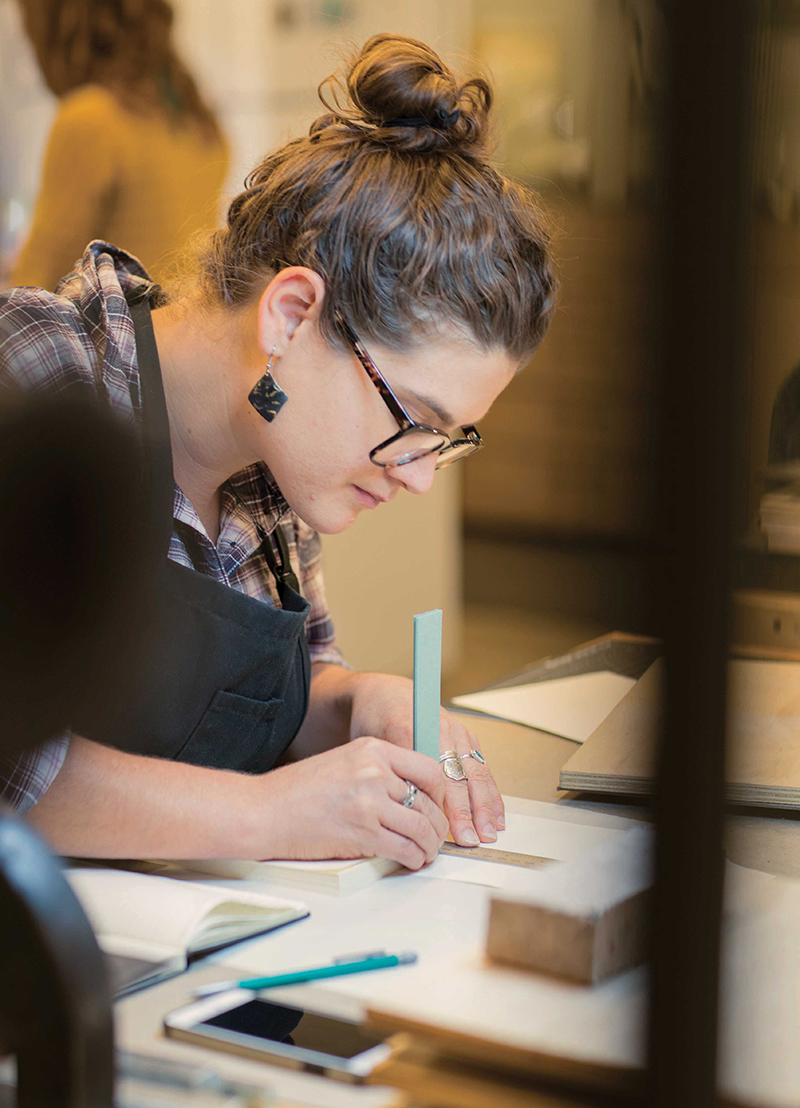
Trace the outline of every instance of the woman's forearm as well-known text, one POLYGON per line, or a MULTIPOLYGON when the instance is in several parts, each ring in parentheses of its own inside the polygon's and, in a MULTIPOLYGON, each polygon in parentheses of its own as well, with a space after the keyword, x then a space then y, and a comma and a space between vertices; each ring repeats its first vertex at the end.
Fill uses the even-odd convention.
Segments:
POLYGON ((447 827, 440 807, 443 789, 440 768, 428 758, 374 738, 363 738, 263 775, 247 775, 128 754, 74 736, 63 765, 49 790, 26 817, 60 854, 89 857, 186 859, 215 857, 324 859, 385 856, 415 869, 435 857, 447 827), (401 803, 410 780, 420 793, 413 813, 401 803))
POLYGON ((146 858, 259 857, 267 843, 278 838, 280 829, 268 826, 275 817, 264 793, 264 778, 126 753, 73 735, 64 764, 47 792, 26 817, 58 854, 110 858, 146 858))
POLYGON ((350 737, 353 690, 362 675, 343 667, 327 663, 313 663, 308 714, 286 754, 286 759, 295 761, 346 743, 350 737))

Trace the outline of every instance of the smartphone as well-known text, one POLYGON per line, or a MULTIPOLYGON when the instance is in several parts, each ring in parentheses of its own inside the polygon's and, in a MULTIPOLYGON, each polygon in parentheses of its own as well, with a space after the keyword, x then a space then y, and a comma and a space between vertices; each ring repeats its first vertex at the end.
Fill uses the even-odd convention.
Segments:
POLYGON ((165 1033, 171 1037, 203 1046, 354 1082, 361 1082, 391 1056, 393 1048, 380 1037, 367 1032, 357 1023, 246 995, 238 989, 200 1000, 168 1014, 164 1021, 165 1033))

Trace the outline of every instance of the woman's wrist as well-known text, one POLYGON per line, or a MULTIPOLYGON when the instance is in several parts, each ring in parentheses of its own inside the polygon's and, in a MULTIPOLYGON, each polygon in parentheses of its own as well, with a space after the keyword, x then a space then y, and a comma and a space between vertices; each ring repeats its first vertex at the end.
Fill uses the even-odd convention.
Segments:
POLYGON ((325 694, 330 700, 336 710, 349 714, 352 709, 353 700, 357 690, 372 674, 354 670, 329 663, 315 663, 313 667, 314 673, 313 689, 318 680, 325 690, 325 694))
POLYGON ((378 674, 351 670, 328 663, 314 666, 315 674, 312 683, 312 701, 316 701, 316 705, 336 718, 340 727, 349 732, 355 704, 359 694, 378 674))

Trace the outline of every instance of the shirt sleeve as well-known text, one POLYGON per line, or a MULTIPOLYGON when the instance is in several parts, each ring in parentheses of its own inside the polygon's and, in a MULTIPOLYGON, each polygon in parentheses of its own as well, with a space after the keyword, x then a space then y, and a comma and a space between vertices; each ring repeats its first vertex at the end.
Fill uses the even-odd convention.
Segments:
POLYGON ((104 213, 113 189, 116 173, 116 159, 113 147, 116 132, 113 102, 110 94, 101 88, 88 86, 76 91, 62 100, 49 137, 44 159, 41 181, 28 240, 23 247, 12 273, 12 284, 37 286, 53 291, 59 279, 71 271, 89 241, 102 236, 104 213))
POLYGON ((302 595, 310 602, 310 610, 306 625, 306 632, 311 661, 328 663, 352 669, 336 645, 334 626, 327 605, 321 563, 321 544, 319 534, 295 516, 296 543, 300 567, 299 579, 302 595))
POLYGON ((27 813, 41 798, 49 788, 64 763, 69 743, 69 735, 65 733, 57 738, 24 753, 15 760, 0 756, 0 797, 21 815, 27 813))

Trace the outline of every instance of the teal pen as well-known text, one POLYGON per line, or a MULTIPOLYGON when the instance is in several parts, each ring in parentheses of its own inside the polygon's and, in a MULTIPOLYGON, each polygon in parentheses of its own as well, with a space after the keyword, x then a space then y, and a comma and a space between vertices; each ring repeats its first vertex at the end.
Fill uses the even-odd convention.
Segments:
POLYGON ((417 959, 416 953, 405 952, 398 955, 384 955, 343 963, 336 963, 278 975, 218 982, 203 986, 194 990, 192 995, 202 997, 237 988, 257 990, 307 982, 314 980, 394 967, 398 965, 415 963, 417 959))

